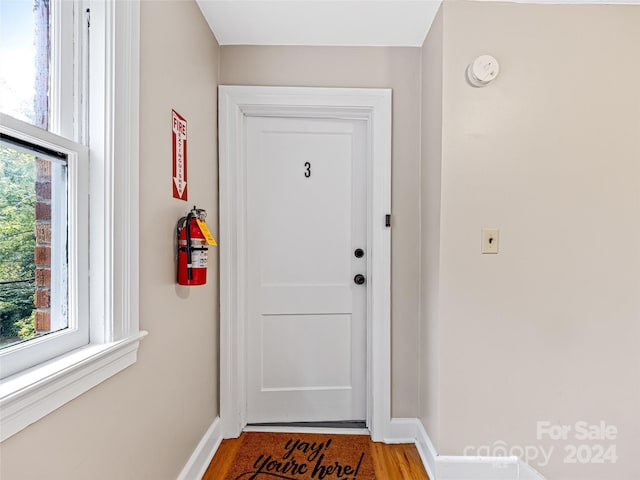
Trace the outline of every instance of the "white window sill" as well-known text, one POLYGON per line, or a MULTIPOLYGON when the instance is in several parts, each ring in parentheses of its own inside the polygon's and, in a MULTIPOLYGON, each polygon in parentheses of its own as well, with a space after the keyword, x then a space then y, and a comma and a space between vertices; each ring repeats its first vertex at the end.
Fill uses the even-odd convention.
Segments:
POLYGON ((4 379, 0 385, 0 442, 1 442, 102 382, 136 362, 139 342, 148 332, 142 331, 114 343, 87 346, 28 370, 4 379))

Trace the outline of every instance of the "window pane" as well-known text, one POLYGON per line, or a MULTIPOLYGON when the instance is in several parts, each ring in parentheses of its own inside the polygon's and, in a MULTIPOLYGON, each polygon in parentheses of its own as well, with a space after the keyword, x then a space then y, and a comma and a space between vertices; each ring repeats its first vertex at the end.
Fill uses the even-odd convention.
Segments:
POLYGON ((66 166, 63 161, 50 160, 26 149, 16 149, 8 144, 0 144, 0 349, 66 328, 68 324, 67 313, 67 203, 66 166))
POLYGON ((50 55, 49 0, 1 0, 0 5, 0 111, 44 129, 48 129, 49 105, 49 73, 50 55))

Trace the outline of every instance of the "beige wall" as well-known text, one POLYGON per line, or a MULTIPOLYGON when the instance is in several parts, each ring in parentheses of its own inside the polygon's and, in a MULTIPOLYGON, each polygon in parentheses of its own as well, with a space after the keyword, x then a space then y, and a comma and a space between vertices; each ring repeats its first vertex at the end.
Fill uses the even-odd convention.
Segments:
POLYGON ((420 334, 420 367, 419 376, 421 401, 419 415, 435 447, 438 448, 439 416, 439 373, 440 361, 439 332, 440 232, 442 139, 443 87, 442 77, 443 69, 443 16, 440 8, 422 48, 421 68, 422 94, 421 127, 421 207, 420 212, 421 230, 420 313, 421 317, 420 334))
POLYGON ((217 254, 212 255, 209 281, 206 287, 179 288, 174 283, 173 237, 176 220, 194 203, 210 211, 209 224, 217 233, 217 181, 216 98, 218 47, 195 2, 142 2, 141 23, 140 238, 140 323, 150 334, 142 341, 138 363, 2 443, 0 477, 7 480, 32 479, 68 480, 75 479, 110 480, 175 479, 206 430, 218 413, 218 303, 217 254), (173 107, 188 120, 189 204, 171 198, 171 111, 173 107))
MULTIPOLYGON (((640 443, 640 362, 638 354, 640 314, 640 69, 635 46, 640 45, 640 8, 627 6, 550 6, 492 3, 448 2, 444 4, 442 164, 438 310, 439 366, 438 453, 460 455, 466 446, 492 445, 501 440, 509 445, 555 447, 550 465, 538 468, 552 480, 603 479, 632 480, 640 477, 637 454, 640 443), (538 420, 573 426, 579 421, 597 423, 603 420, 620 431, 615 441, 586 442, 575 439, 575 429, 564 442, 536 438, 538 420), (567 444, 617 445, 618 463, 578 465, 563 463, 567 444), (463 74, 468 63, 481 53, 494 54, 502 66, 499 78, 486 88, 471 88, 463 74), (480 255, 480 228, 500 227, 500 254, 480 255)), ((430 397, 422 397, 423 411, 429 411, 430 397)), ((423 327, 430 320, 423 310, 423 327)))
POLYGON ((419 270, 419 235, 418 212, 419 208, 420 90, 420 52, 419 48, 309 47, 222 46, 221 51, 221 84, 238 85, 345 87, 393 88, 392 208, 393 214, 392 245, 392 412, 394 417, 416 417, 418 413, 418 336, 419 270))

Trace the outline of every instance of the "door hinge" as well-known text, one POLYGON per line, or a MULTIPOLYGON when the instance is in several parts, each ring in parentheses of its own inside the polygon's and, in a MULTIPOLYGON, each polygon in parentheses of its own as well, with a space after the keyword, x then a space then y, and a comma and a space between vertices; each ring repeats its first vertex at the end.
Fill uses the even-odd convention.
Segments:
POLYGON ((87 29, 90 29, 90 8, 87 8, 86 11, 86 19, 87 29))
POLYGON ((391 227, 391 214, 386 214, 385 217, 385 227, 391 227))

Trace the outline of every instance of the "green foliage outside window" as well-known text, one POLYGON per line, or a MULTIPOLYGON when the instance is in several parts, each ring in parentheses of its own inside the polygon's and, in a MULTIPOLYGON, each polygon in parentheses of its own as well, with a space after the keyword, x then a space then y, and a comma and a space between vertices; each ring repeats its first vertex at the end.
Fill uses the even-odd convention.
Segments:
POLYGON ((32 155, 21 153, 8 147, 0 146, 0 346, 22 339, 30 338, 36 333, 33 329, 34 303, 34 274, 35 270, 34 253, 35 244, 34 223, 35 193, 35 160, 32 155))

